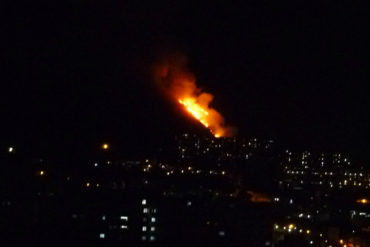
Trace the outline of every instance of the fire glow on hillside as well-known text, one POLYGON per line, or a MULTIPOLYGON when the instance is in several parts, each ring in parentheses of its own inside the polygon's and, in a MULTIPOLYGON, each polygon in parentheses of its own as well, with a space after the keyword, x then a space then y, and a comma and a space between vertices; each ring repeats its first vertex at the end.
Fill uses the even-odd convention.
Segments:
POLYGON ((235 130, 233 127, 226 126, 222 115, 210 106, 213 99, 213 95, 205 92, 196 85, 196 81, 194 75, 186 70, 185 64, 185 59, 182 57, 174 57, 156 65, 154 70, 156 81, 165 92, 167 94, 174 100, 181 105, 184 110, 197 120, 204 126, 210 130, 210 131, 216 138, 221 137, 228 137, 232 136, 235 130))

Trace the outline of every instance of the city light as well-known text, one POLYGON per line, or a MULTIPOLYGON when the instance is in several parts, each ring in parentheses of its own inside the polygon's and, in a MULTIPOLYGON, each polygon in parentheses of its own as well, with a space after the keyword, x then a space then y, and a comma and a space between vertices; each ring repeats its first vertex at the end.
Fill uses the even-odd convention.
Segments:
POLYGON ((9 147, 8 150, 9 154, 10 153, 14 152, 14 148, 13 147, 9 147))
POLYGON ((42 169, 39 173, 40 176, 44 176, 45 174, 45 173, 42 169))
POLYGON ((367 199, 365 198, 361 198, 363 199, 358 199, 356 202, 358 203, 365 204, 369 203, 367 199))
POLYGON ((103 143, 101 147, 102 147, 103 150, 108 150, 110 147, 108 143, 103 143))

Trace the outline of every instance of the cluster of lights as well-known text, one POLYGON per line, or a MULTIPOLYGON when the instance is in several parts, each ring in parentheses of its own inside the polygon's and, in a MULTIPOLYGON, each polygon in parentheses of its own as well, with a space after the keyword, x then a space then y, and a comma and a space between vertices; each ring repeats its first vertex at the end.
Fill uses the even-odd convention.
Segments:
POLYGON ((147 199, 143 199, 141 200, 141 204, 143 207, 143 212, 144 216, 143 220, 146 224, 142 226, 142 241, 155 241, 156 239, 155 234, 156 228, 155 224, 157 221, 156 217, 154 217, 154 214, 158 211, 155 209, 151 209, 149 208, 147 199))
MULTIPOLYGON (((296 225, 291 223, 286 225, 280 226, 277 224, 274 225, 274 231, 277 232, 285 232, 289 234, 304 234, 308 236, 311 236, 311 230, 309 229, 298 228, 296 225)), ((308 241, 310 245, 313 245, 314 243, 315 242, 311 239, 308 240, 308 241)))
POLYGON ((309 229, 298 228, 295 224, 291 223, 286 225, 280 226, 277 224, 274 225, 274 230, 277 231, 285 231, 289 233, 293 232, 297 232, 301 234, 304 233, 308 235, 311 234, 311 230, 309 229))
MULTIPOLYGON (((120 216, 119 218, 121 222, 119 228, 123 230, 127 230, 128 228, 128 216, 120 216)), ((101 239, 105 239, 106 237, 106 233, 99 233, 99 238, 101 239)), ((107 219, 106 215, 103 215, 101 218, 102 221, 106 221, 107 219)), ((114 227, 116 227, 115 225, 114 227)))
MULTIPOLYGON (((358 245, 354 245, 351 243, 346 243, 343 239, 339 239, 338 242, 339 246, 340 246, 343 247, 349 247, 360 246, 358 245)), ((327 244, 330 244, 328 245, 326 246, 328 247, 338 246, 336 243, 329 243, 328 239, 326 239, 321 241, 321 246, 323 246, 327 244)), ((320 238, 323 238, 323 234, 320 234, 320 238)))
MULTIPOLYGON (((176 148, 179 156, 182 159, 190 159, 199 155, 209 153, 219 158, 227 160, 234 159, 241 159, 248 160, 252 154, 252 149, 264 146, 267 150, 274 141, 269 139, 265 144, 261 142, 255 138, 247 143, 245 140, 239 140, 239 142, 237 138, 230 138, 222 139, 222 141, 218 141, 213 138, 205 138, 202 140, 198 138, 194 138, 191 142, 188 140, 183 141, 180 137, 179 144, 176 148), (231 142, 235 143, 237 144, 232 144, 232 149, 227 148, 225 149, 220 149, 226 145, 223 145, 231 142)), ((184 134, 183 136, 188 137, 188 134, 184 134)))
MULTIPOLYGON (((87 182, 83 185, 87 188, 89 188, 94 186, 94 184, 89 182, 87 182)), ((100 184, 98 183, 95 184, 96 187, 100 187, 100 184)))
MULTIPOLYGON (((292 152, 288 150, 286 150, 287 158, 284 160, 291 164, 295 160, 293 159, 293 155, 298 158, 298 163, 299 161, 300 165, 304 165, 305 169, 309 169, 308 164, 313 164, 315 160, 311 159, 309 159, 311 155, 311 153, 307 151, 302 153, 302 155, 297 157, 297 154, 293 154, 292 152)), ((341 154, 333 154, 332 157, 332 162, 330 162, 334 165, 340 165, 345 164, 350 165, 351 163, 348 158, 343 158, 341 154)), ((326 164, 324 163, 328 163, 326 157, 325 159, 325 154, 321 154, 321 155, 317 160, 322 168, 326 164)))
MULTIPOLYGON (((321 172, 316 171, 306 172, 302 170, 290 170, 287 165, 284 168, 284 172, 290 176, 298 177, 295 175, 304 175, 308 174, 314 177, 318 177, 321 179, 317 181, 310 181, 311 184, 328 185, 330 188, 337 187, 341 189, 345 186, 362 187, 366 188, 366 189, 370 188, 370 174, 366 174, 362 172, 347 172, 341 173, 330 171, 319 171, 321 172), (323 180, 326 177, 331 178, 338 181, 330 181, 332 180, 327 181, 323 180)), ((304 184, 303 177, 300 180, 300 184, 304 184)))
MULTIPOLYGON (((171 166, 160 163, 159 162, 158 168, 161 170, 168 176, 175 174, 204 174, 215 175, 219 175, 223 176, 227 174, 228 173, 224 170, 219 171, 215 170, 207 170, 195 169, 191 166, 185 167, 186 168, 180 167, 181 168, 176 167, 176 168, 171 166)), ((143 172, 150 172, 150 171, 153 167, 153 166, 147 159, 146 163, 143 168, 143 172)))

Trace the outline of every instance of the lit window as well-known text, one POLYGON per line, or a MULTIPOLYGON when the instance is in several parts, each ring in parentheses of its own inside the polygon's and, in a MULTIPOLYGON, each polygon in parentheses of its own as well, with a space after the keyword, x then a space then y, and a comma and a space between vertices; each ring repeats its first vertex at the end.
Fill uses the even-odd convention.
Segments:
POLYGON ((146 205, 147 202, 146 199, 143 199, 142 201, 142 205, 146 205))
POLYGON ((103 222, 105 219, 106 221, 106 216, 105 215, 103 216, 102 217, 103 222))
POLYGON ((147 227, 145 226, 143 226, 142 229, 143 232, 147 231, 147 227))
POLYGON ((121 229, 127 229, 128 227, 129 226, 123 225, 121 225, 121 229))
POLYGON ((155 227, 151 227, 151 231, 155 231, 155 227))
POLYGON ((152 217, 151 220, 151 222, 156 222, 156 218, 152 217))
POLYGON ((146 236, 142 236, 142 240, 145 241, 146 241, 147 237, 146 236))
POLYGON ((150 236, 150 241, 154 241, 155 239, 155 237, 154 236, 150 236))
POLYGON ((148 213, 148 208, 144 208, 143 211, 143 213, 148 213))
POLYGON ((99 236, 100 239, 104 239, 105 237, 105 233, 100 233, 99 236))
POLYGON ((128 219, 128 217, 126 216, 121 216, 120 219, 123 220, 127 221, 128 219))
POLYGON ((9 153, 11 153, 15 150, 14 149, 13 147, 9 147, 8 150, 9 153))

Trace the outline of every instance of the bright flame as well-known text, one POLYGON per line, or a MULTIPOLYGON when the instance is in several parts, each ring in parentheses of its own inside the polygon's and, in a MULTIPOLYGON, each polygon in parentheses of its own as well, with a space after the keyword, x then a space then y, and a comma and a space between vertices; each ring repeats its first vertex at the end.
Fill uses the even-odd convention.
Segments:
POLYGON ((180 99, 178 100, 180 104, 184 105, 187 111, 189 112, 206 127, 208 128, 209 126, 209 122, 208 124, 207 118, 209 114, 208 111, 204 110, 199 104, 197 104, 195 99, 191 98, 188 98, 184 99, 180 99))
POLYGON ((176 57, 170 57, 160 64, 155 67, 155 78, 161 89, 173 99, 182 105, 187 112, 204 126, 210 130, 210 131, 216 138, 221 137, 228 137, 234 135, 235 129, 224 124, 224 119, 220 113, 211 107, 209 106, 213 99, 213 95, 203 92, 196 84, 194 74, 187 72, 185 59, 181 56, 176 57))

